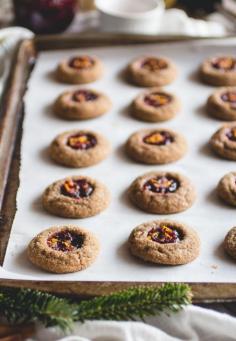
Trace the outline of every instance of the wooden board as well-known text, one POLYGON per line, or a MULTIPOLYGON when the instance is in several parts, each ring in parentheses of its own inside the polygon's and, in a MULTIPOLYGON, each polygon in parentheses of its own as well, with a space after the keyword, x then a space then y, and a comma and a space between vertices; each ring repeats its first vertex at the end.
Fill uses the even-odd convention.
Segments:
MULTIPOLYGON (((124 44, 152 43, 175 40, 177 39, 163 37, 160 39, 154 37, 135 35, 116 35, 112 34, 98 35, 94 35, 73 36, 61 37, 56 36, 44 37, 39 37, 34 40, 23 41, 20 45, 12 64, 12 71, 9 77, 3 97, 3 103, 0 115, 0 205, 1 212, 0 229, 0 262, 3 263, 10 232, 16 209, 16 195, 19 183, 20 149, 22 126, 24 114, 24 108, 22 98, 27 86, 27 81, 33 66, 35 58, 37 58, 37 51, 72 48, 77 48, 87 46, 100 46, 124 44)), ((11 280, 1 279, 0 285, 5 285, 18 287, 28 287, 58 293, 88 296, 106 294, 132 286, 137 285, 147 285, 147 283, 113 282, 60 282, 11 280)), ((190 283, 194 294, 194 302, 227 301, 236 300, 236 283, 190 283)), ((148 283, 148 285, 158 286, 162 283, 148 283)), ((177 40, 184 40, 181 36, 177 40)))

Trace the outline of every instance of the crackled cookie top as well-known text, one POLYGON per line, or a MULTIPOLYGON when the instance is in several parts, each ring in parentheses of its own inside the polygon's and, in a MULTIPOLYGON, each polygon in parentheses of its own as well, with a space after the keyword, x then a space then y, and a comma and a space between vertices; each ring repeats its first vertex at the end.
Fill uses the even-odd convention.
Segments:
POLYGON ((80 179, 76 180, 70 179, 68 181, 67 179, 61 187, 61 192, 63 195, 78 199, 85 198, 91 195, 92 194, 94 189, 92 185, 85 179, 80 179))
POLYGON ((147 94, 144 98, 144 102, 149 105, 154 107, 158 107, 163 106, 167 104, 171 101, 171 96, 170 96, 167 94, 159 92, 152 92, 154 93, 147 94))
POLYGON ((199 255, 200 247, 200 241, 196 232, 185 224, 176 221, 166 220, 157 220, 144 223, 134 228, 129 237, 128 244, 132 254, 146 261, 159 264, 174 265, 185 264, 191 262, 199 255))
POLYGON ((165 145, 172 143, 174 139, 173 140, 173 136, 169 133, 171 132, 165 131, 159 131, 155 132, 150 133, 152 134, 146 135, 143 139, 144 143, 152 145, 158 145, 156 146, 165 145))
POLYGON ((231 57, 220 57, 212 60, 212 66, 216 69, 220 70, 227 71, 235 70, 236 68, 236 62, 235 58, 231 57))
POLYGON ((148 232, 147 237, 148 239, 162 244, 171 243, 175 243, 179 242, 182 238, 181 234, 179 230, 173 226, 167 224, 163 224, 158 227, 153 228, 148 232))
POLYGON ((144 59, 141 64, 141 67, 148 70, 149 71, 155 72, 155 71, 167 68, 168 64, 167 63, 164 59, 152 57, 149 57, 144 59))
POLYGON ((49 237, 47 240, 47 245, 51 248, 57 251, 66 252, 72 252, 82 247, 84 241, 84 237, 81 235, 73 231, 66 230, 62 230, 51 235, 49 237))
POLYGON ((72 96, 73 101, 80 102, 80 103, 85 102, 93 101, 97 99, 98 97, 98 95, 92 91, 90 90, 78 90, 74 92, 72 96))
POLYGON ((90 57, 85 55, 86 56, 80 56, 74 57, 69 60, 69 66, 74 69, 76 69, 78 70, 91 68, 94 64, 94 62, 93 58, 90 57))
POLYGON ((96 137, 94 135, 86 133, 78 133, 80 134, 73 135, 68 138, 67 145, 72 148, 75 149, 86 150, 91 148, 95 146, 97 143, 96 137))
POLYGON ((152 178, 146 182, 145 183, 143 187, 144 190, 148 190, 155 193, 162 193, 160 194, 172 193, 176 191, 179 187, 179 183, 178 180, 170 176, 160 176, 162 177, 152 178))

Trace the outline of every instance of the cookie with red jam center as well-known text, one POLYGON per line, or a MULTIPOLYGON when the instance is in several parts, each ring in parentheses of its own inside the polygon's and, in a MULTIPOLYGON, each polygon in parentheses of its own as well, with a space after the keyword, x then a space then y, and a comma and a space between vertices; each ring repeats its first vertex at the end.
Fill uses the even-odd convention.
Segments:
POLYGON ((172 83, 175 79, 177 75, 177 69, 174 63, 170 60, 166 58, 162 58, 154 56, 148 56, 144 57, 141 57, 133 61, 128 65, 127 72, 129 80, 139 86, 149 87, 156 86, 163 86, 172 83))
POLYGON ((83 84, 92 82, 98 79, 102 76, 103 72, 103 65, 101 61, 97 57, 93 56, 82 55, 78 55, 61 61, 58 66, 56 71, 56 75, 59 81, 66 83, 73 84, 83 84))
POLYGON ((82 70, 87 69, 93 67, 93 66, 95 62, 93 58, 89 56, 83 55, 85 56, 80 56, 71 58, 68 63, 69 67, 74 68, 72 69, 82 70))
POLYGON ((181 104, 179 99, 175 95, 161 89, 157 88, 152 89, 144 92, 138 95, 134 100, 132 104, 131 112, 134 117, 144 121, 153 122, 160 122, 168 120, 172 118, 179 112, 181 108, 181 104))
POLYGON ((155 177, 150 179, 146 182, 144 184, 143 189, 146 190, 156 193, 161 193, 163 194, 168 193, 172 193, 176 192, 179 187, 179 184, 178 180, 173 177, 169 176, 162 176, 158 177, 155 177))
POLYGON ((45 210, 54 215, 67 218, 83 218, 96 215, 106 209, 110 202, 110 195, 109 191, 105 185, 94 179, 87 176, 74 176, 54 182, 43 192, 42 203, 45 210))
POLYGON ((130 199, 135 206, 147 212, 157 214, 164 214, 177 213, 186 210, 192 206, 196 198, 196 191, 194 186, 188 178, 178 173, 170 172, 151 172, 143 175, 134 180, 130 187, 128 192, 130 199))
POLYGON ((146 261, 159 264, 172 265, 176 265, 185 264, 190 262, 197 258, 200 252, 200 240, 195 230, 194 230, 185 224, 170 220, 157 220, 142 224, 133 229, 128 239, 129 249, 133 255, 146 261))
POLYGON ((213 151, 219 156, 225 159, 234 160, 236 160, 236 124, 234 123, 230 123, 232 124, 227 124, 223 126, 214 133, 210 140, 210 145, 213 151))
POLYGON ((232 86, 236 85, 236 58, 233 56, 220 56, 218 57, 210 58, 203 62, 203 63, 200 68, 200 76, 203 81, 203 82, 216 86, 232 86))
POLYGON ((69 137, 67 141, 67 145, 73 149, 80 150, 86 150, 94 147, 97 143, 96 137, 93 134, 79 133, 78 134, 70 136, 69 137))
POLYGON ((111 106, 112 106, 111 101, 108 96, 101 92, 96 91, 92 89, 86 89, 81 89, 66 91, 59 95, 54 104, 53 109, 56 115, 64 119, 69 120, 82 120, 94 118, 101 116, 110 110, 111 106))
POLYGON ((187 150, 187 144, 186 140, 183 135, 172 130, 163 128, 157 129, 144 129, 134 133, 129 138, 126 143, 126 151, 129 156, 135 161, 147 164, 164 164, 176 161, 183 157, 187 150))
POLYGON ((32 239, 27 248, 27 254, 30 261, 38 267, 49 272, 56 273, 68 273, 80 271, 90 266, 94 262, 98 255, 100 247, 99 242, 95 235, 89 231, 80 227, 70 225, 68 226, 60 226, 52 227, 40 233, 32 239))
POLYGON ((220 198, 227 204, 232 206, 236 206, 236 172, 231 172, 229 173, 228 173, 221 178, 217 186, 217 191, 219 198, 220 198))
POLYGON ((108 140, 102 135, 98 133, 92 131, 84 130, 73 130, 61 134, 56 137, 52 142, 50 146, 50 155, 53 160, 57 163, 69 167, 73 167, 77 168, 90 166, 96 164, 106 158, 110 152, 110 144, 108 140))
POLYGON ((212 116, 218 119, 226 121, 235 121, 236 119, 236 87, 222 87, 214 92, 212 95, 210 95, 207 101, 207 109, 211 116, 212 116))

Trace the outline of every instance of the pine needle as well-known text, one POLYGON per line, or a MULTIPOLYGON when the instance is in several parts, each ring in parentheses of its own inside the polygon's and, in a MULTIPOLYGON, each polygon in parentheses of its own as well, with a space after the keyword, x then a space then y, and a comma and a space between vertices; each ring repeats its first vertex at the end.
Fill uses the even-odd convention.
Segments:
POLYGON ((82 301, 79 303, 75 303, 67 299, 58 297, 44 292, 28 289, 0 288, 0 316, 5 318, 11 324, 20 324, 34 322, 40 322, 47 326, 57 326, 64 331, 72 328, 74 321, 97 320, 135 320, 139 318, 143 319, 148 316, 152 316, 163 312, 167 313, 176 312, 180 310, 186 305, 191 303, 191 290, 189 286, 184 284, 175 284, 167 283, 158 288, 149 286, 141 287, 135 287, 112 294, 82 301))

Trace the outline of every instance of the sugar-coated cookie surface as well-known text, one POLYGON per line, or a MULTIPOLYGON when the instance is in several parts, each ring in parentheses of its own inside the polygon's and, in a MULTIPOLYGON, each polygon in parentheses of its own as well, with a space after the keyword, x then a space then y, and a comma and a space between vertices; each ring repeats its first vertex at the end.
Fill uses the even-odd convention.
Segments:
POLYGON ((232 206, 236 206, 236 172, 232 172, 228 173, 221 178, 218 184, 217 189, 218 196, 226 203, 232 206))
POLYGON ((219 156, 226 159, 232 160, 236 160, 236 123, 229 123, 231 124, 226 124, 224 125, 214 133, 210 140, 210 145, 213 151, 219 156))
POLYGON ((136 132, 132 134, 129 138, 126 143, 126 149, 127 153, 130 157, 136 161, 148 164, 164 164, 176 161, 184 156, 187 150, 187 144, 186 140, 183 135, 174 131, 170 129, 161 128, 151 129, 143 129, 136 132))
POLYGON ((54 111, 56 115, 64 119, 69 120, 82 120, 94 118, 102 115, 109 111, 111 107, 111 102, 109 98, 104 94, 98 91, 91 89, 84 88, 80 88, 69 91, 64 91, 56 100, 54 104, 54 111))
POLYGON ((185 224, 171 220, 157 220, 138 225, 131 233, 128 242, 131 253, 139 258, 149 262, 168 265, 178 265, 188 263, 196 259, 200 252, 200 240, 196 232, 185 224))
POLYGON ((57 79, 62 82, 72 84, 83 84, 93 82, 101 77, 103 73, 103 65, 101 61, 95 56, 81 55, 77 55, 65 60, 61 61, 58 66, 56 72, 57 79))
POLYGON ((203 82, 215 86, 235 86, 236 84, 236 58, 233 56, 218 56, 210 58, 209 58, 203 62, 203 63, 200 68, 200 76, 203 82))
POLYGON ((235 121, 236 119, 236 87, 223 87, 219 89, 218 89, 211 95, 209 97, 207 101, 207 110, 211 116, 212 116, 218 119, 226 121, 235 121))
POLYGON ((52 227, 40 233, 32 239, 27 248, 27 254, 30 261, 38 267, 52 273, 68 273, 80 271, 90 266, 94 262, 98 255, 100 247, 99 242, 93 233, 83 228, 72 225, 59 226, 52 227))
POLYGON ((84 218, 96 215, 107 208, 110 202, 110 193, 106 186, 100 182, 90 177, 81 175, 79 176, 71 176, 55 182, 46 188, 43 194, 42 203, 45 210, 54 215, 67 218, 84 218))
POLYGON ((152 122, 159 122, 166 121, 171 119, 180 111, 181 107, 181 103, 178 97, 171 93, 160 88, 153 88, 143 92, 136 97, 132 103, 131 112, 134 117, 143 121, 152 122))
POLYGON ((167 58, 155 56, 143 56, 136 59, 129 64, 127 70, 127 75, 131 82, 132 82, 139 86, 149 87, 156 86, 163 86, 172 83, 176 79, 177 75, 177 69, 175 65, 172 61, 167 58))
POLYGON ((154 172, 150 172, 136 178, 131 185, 128 192, 131 201, 138 207, 146 212, 158 214, 164 214, 177 213, 186 210, 192 206, 196 198, 196 191, 194 186, 190 180, 187 177, 175 172, 159 171, 154 172))
POLYGON ((79 168, 82 167, 87 167, 98 163, 105 159, 109 154, 111 150, 111 146, 109 141, 101 134, 90 130, 72 130, 59 134, 51 143, 49 152, 51 157, 56 163, 69 167, 79 168))

